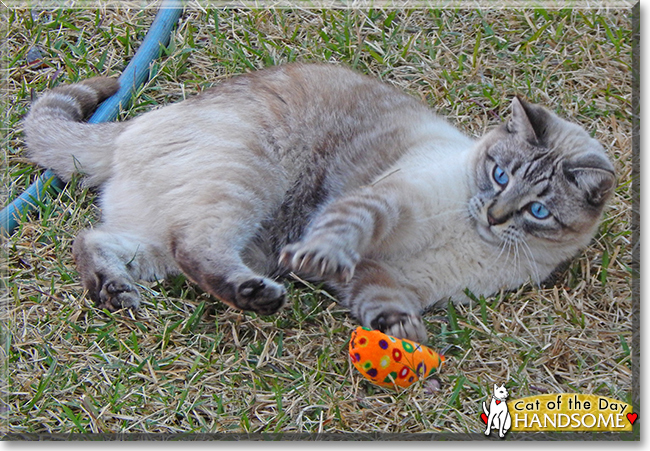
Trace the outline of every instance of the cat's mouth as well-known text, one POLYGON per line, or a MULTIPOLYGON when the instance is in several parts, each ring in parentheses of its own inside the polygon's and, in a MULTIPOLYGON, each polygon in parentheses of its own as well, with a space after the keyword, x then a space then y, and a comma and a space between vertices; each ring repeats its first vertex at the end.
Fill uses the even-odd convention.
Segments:
POLYGON ((502 243, 503 240, 493 231, 491 226, 485 224, 479 221, 476 221, 476 225, 477 231, 480 237, 485 241, 491 244, 497 245, 502 243))
POLYGON ((503 241, 493 229, 493 227, 488 223, 487 214, 483 211, 482 204, 478 199, 474 198, 469 202, 469 212, 478 233, 481 238, 488 243, 495 245, 500 245, 503 241))

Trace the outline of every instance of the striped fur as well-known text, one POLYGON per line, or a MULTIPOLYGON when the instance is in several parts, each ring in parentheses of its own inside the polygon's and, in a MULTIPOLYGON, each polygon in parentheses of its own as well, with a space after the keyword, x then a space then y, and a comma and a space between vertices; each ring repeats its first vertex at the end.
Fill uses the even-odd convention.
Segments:
POLYGON ((25 123, 26 140, 30 158, 39 165, 53 170, 63 181, 69 181, 75 172, 86 175, 84 182, 87 186, 98 186, 105 182, 111 173, 113 150, 115 146, 114 141, 124 128, 124 124, 118 123, 87 124, 80 121, 88 118, 100 102, 118 91, 119 85, 118 80, 102 77, 98 77, 73 85, 59 87, 37 101, 33 106, 25 123))
POLYGON ((277 279, 293 271, 315 280, 326 282, 363 325, 424 343, 427 334, 420 316, 423 309, 448 301, 467 302, 466 287, 479 296, 514 288, 528 280, 538 282, 589 243, 614 184, 613 168, 600 145, 582 129, 539 107, 515 98, 510 120, 474 142, 414 99, 385 84, 339 67, 324 65, 287 65, 232 78, 193 98, 148 113, 125 123, 92 125, 81 122, 99 102, 117 88, 116 82, 102 78, 52 90, 35 103, 25 125, 30 156, 39 164, 53 169, 65 179, 80 171, 90 185, 102 185, 103 222, 79 235, 72 249, 85 287, 96 304, 113 310, 138 307, 137 280, 150 280, 181 272, 211 294, 236 308, 270 314, 281 308, 286 291, 277 279), (531 215, 546 212, 551 216, 541 219, 531 215))

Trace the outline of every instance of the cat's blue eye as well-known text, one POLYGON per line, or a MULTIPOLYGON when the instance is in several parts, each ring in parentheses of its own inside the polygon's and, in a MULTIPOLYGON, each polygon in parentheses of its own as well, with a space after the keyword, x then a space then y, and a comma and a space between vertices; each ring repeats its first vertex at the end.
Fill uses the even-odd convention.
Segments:
POLYGON ((535 218, 540 219, 545 219, 549 217, 550 216, 550 212, 542 203, 538 202, 532 202, 529 207, 530 212, 535 218))
POLYGON ((504 187, 508 184, 509 178, 507 174, 500 166, 496 165, 493 171, 493 177, 497 184, 498 184, 502 187, 504 187))

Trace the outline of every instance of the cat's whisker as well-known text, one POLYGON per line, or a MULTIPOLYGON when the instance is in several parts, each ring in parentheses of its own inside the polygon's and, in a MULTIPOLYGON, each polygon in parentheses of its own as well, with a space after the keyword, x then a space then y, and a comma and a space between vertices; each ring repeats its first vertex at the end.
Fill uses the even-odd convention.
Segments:
MULTIPOLYGON (((495 257, 495 261, 498 261, 503 254, 504 251, 508 243, 509 242, 505 241, 499 246, 500 250, 496 258, 495 257)), ((496 253, 496 250, 493 252, 496 253)))
POLYGON ((541 282, 541 279, 537 263, 535 261, 534 256, 532 250, 528 244, 525 240, 521 240, 523 247, 524 253, 527 257, 531 271, 533 271, 532 275, 534 279, 534 283, 538 286, 541 282))
POLYGON ((524 250, 521 245, 520 247, 521 241, 520 239, 516 239, 517 252, 518 258, 519 260, 517 265, 516 266, 517 269, 520 270, 524 263, 523 260, 523 256, 525 256, 526 255, 524 250))
POLYGON ((518 263, 517 252, 518 252, 516 242, 509 241, 508 249, 506 259, 506 263, 505 267, 509 271, 516 271, 518 266, 517 261, 518 263))
POLYGON ((513 237, 508 236, 509 248, 509 254, 511 254, 513 259, 512 266, 513 269, 518 269, 518 259, 519 253, 517 241, 512 238, 513 237))
POLYGON ((508 263, 510 250, 510 244, 509 240, 505 239, 507 240, 503 240, 498 248, 494 250, 493 255, 497 254, 497 251, 499 251, 498 254, 494 260, 496 262, 503 256, 505 255, 505 260, 502 265, 506 268, 508 263))
POLYGON ((506 259, 504 265, 506 268, 512 256, 512 261, 511 265, 515 268, 517 268, 517 255, 518 253, 516 240, 509 234, 505 235, 505 240, 508 244, 508 248, 506 254, 506 259))

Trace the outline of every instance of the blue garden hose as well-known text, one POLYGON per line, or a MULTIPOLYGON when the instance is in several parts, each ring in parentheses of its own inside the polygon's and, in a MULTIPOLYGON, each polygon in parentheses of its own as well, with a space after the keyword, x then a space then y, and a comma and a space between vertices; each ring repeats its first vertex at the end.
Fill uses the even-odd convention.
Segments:
MULTIPOLYGON (((133 94, 145 81, 149 75, 150 65, 160 54, 161 46, 166 46, 170 39, 172 30, 180 17, 183 7, 183 0, 163 0, 155 19, 136 53, 119 78, 121 88, 115 94, 103 102, 88 121, 90 123, 98 123, 111 121, 116 118, 121 108, 125 108, 133 94)), ((0 235, 7 236, 12 234, 24 214, 43 201, 46 193, 53 188, 63 189, 64 184, 49 168, 24 192, 3 209, 0 213, 0 235)))

